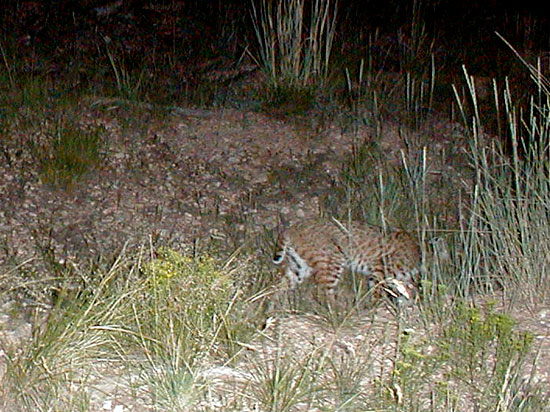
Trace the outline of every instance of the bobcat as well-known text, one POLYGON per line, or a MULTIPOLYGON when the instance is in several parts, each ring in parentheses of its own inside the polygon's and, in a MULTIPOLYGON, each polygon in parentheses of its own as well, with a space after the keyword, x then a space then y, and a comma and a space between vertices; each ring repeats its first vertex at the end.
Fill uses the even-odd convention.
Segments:
POLYGON ((348 270, 368 277, 368 285, 377 294, 384 293, 399 304, 412 300, 416 297, 420 275, 421 253, 418 242, 406 232, 398 230, 385 232, 381 227, 354 222, 347 224, 333 220, 311 219, 290 227, 280 237, 278 249, 273 258, 275 265, 283 264, 285 274, 293 288, 309 278, 324 289, 329 296, 334 294, 337 286, 344 272, 348 270))

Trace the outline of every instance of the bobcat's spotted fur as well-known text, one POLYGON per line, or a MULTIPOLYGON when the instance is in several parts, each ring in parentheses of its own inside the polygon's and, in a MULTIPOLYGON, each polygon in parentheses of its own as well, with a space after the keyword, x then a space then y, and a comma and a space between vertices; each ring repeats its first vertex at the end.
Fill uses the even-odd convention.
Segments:
POLYGON ((375 292, 385 291, 390 297, 400 303, 415 298, 420 275, 421 253, 418 242, 407 232, 397 230, 385 232, 379 227, 355 222, 343 223, 329 220, 313 219, 292 226, 283 232, 273 260, 275 264, 283 264, 285 274, 290 282, 291 287, 295 287, 310 277, 317 284, 323 287, 329 295, 333 294, 345 271, 351 271, 367 276, 369 288, 375 288, 375 292))

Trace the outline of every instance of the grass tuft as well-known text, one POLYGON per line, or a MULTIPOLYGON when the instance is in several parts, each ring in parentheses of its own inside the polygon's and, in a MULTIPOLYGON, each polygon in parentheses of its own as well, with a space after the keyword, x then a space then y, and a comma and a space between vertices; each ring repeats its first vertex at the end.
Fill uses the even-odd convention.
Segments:
POLYGON ((131 69, 122 56, 120 56, 114 53, 109 46, 110 40, 105 39, 106 47, 106 52, 115 80, 116 89, 121 98, 132 100, 138 100, 144 88, 143 81, 146 69, 144 68, 138 73, 131 69))
POLYGON ((46 142, 40 147, 34 147, 34 156, 38 157, 38 161, 40 165, 40 175, 42 182, 57 187, 68 188, 74 184, 89 171, 99 166, 102 159, 103 135, 103 129, 98 127, 86 129, 70 120, 60 119, 46 130, 46 142))
POLYGON ((255 58, 267 78, 267 97, 274 105, 278 102, 287 103, 298 97, 297 108, 308 105, 312 95, 311 91, 324 85, 329 75, 331 50, 336 29, 337 0, 317 0, 311 4, 311 10, 305 10, 305 0, 279 0, 275 2, 262 0, 259 7, 252 1, 252 18, 258 46, 258 54, 255 58), (306 20, 306 12, 310 13, 309 26, 306 20))

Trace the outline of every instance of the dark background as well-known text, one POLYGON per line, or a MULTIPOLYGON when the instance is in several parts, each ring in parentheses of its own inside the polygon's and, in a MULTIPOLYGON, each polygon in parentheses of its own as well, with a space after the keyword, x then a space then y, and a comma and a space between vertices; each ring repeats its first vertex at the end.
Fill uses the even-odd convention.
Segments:
MULTIPOLYGON (((87 34, 119 34, 118 41, 130 40, 135 37, 154 37, 153 47, 162 47, 167 39, 160 28, 169 19, 173 29, 172 36, 183 41, 189 52, 203 52, 217 42, 234 37, 242 45, 251 39, 250 4, 247 0, 223 0, 165 1, 127 0, 121 2, 81 0, 37 1, 4 0, 1 7, 1 33, 3 39, 16 38, 28 44, 34 42, 52 47, 87 34)), ((397 29, 406 32, 411 29, 415 8, 417 12, 417 21, 423 22, 428 38, 435 39, 436 47, 445 49, 448 58, 470 60, 482 69, 484 64, 495 67, 493 57, 503 46, 493 33, 497 30, 518 49, 543 50, 549 47, 548 13, 543 2, 531 2, 519 1, 508 4, 497 1, 466 2, 453 0, 443 1, 384 1, 376 0, 352 1, 340 0, 339 5, 337 43, 359 43, 362 37, 378 28, 383 35, 394 35, 397 29)))
MULTIPOLYGON (((201 72, 211 72, 222 66, 226 67, 254 54, 256 45, 249 1, 237 0, 148 1, 144 0, 102 1, 80 0, 38 1, 4 0, 0 12, 2 53, 14 73, 38 75, 86 87, 100 88, 99 83, 113 74, 107 54, 111 53, 127 68, 142 68, 156 78, 154 88, 169 101, 205 82, 201 72)), ((378 0, 352 1, 340 0, 338 11, 338 22, 331 63, 334 72, 341 73, 347 68, 356 68, 361 60, 370 57, 375 70, 387 72, 412 72, 424 77, 433 55, 440 83, 447 85, 456 82, 458 77, 463 76, 462 65, 466 66, 470 74, 502 80, 509 76, 524 82, 527 71, 518 67, 518 59, 495 33, 499 31, 528 62, 535 64, 540 57, 544 74, 548 69, 548 53, 550 49, 549 19, 542 2, 516 2, 509 4, 496 1, 475 2, 435 0, 382 1, 378 0), (412 45, 417 47, 410 60, 403 59, 403 52, 412 45)))

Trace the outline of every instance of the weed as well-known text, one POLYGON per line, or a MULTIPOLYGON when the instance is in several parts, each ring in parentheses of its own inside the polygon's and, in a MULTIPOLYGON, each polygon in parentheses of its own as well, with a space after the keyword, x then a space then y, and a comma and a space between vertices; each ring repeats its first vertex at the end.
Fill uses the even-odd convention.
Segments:
POLYGON ((143 80, 145 72, 145 68, 140 71, 139 74, 135 74, 128 66, 122 57, 118 57, 113 53, 109 47, 109 41, 105 38, 106 47, 106 51, 113 74, 115 78, 116 88, 121 97, 132 100, 137 100, 143 88, 143 80))
POLYGON ((514 321, 507 315, 499 313, 489 304, 483 310, 463 304, 459 304, 454 308, 446 313, 452 320, 440 330, 420 335, 413 329, 398 328, 396 352, 391 373, 384 385, 385 390, 379 393, 381 404, 393 402, 399 410, 453 410, 457 407, 481 410, 507 410, 513 402, 517 402, 520 395, 511 395, 506 405, 500 404, 503 409, 491 409, 501 401, 503 393, 513 394, 519 383, 521 371, 531 347, 533 336, 529 333, 516 330, 514 321), (431 409, 425 409, 429 403, 431 409))
POLYGON ((0 41, 0 51, 2 59, 2 63, 3 63, 10 87, 13 88, 15 87, 15 83, 13 73, 13 68, 8 59, 8 56, 6 51, 2 43, 0 41))
POLYGON ((174 302, 174 304, 183 304, 185 309, 190 314, 197 314, 198 318, 192 321, 200 323, 200 327, 190 329, 208 329, 214 324, 208 323, 212 321, 214 313, 219 309, 220 305, 224 305, 231 300, 232 288, 232 282, 230 277, 218 269, 217 263, 213 258, 205 256, 196 258, 183 255, 173 250, 161 248, 157 252, 157 257, 144 267, 144 275, 148 283, 149 292, 152 297, 157 294, 171 296, 187 291, 185 302, 174 302))
POLYGON ((85 173, 99 165, 102 159, 103 129, 98 127, 89 129, 85 129, 71 121, 60 119, 46 131, 46 143, 41 147, 33 147, 34 156, 38 157, 38 162, 40 166, 40 174, 42 182, 53 186, 68 188, 78 181, 85 173))
POLYGON ((484 409, 496 403, 503 387, 516 383, 510 381, 510 371, 519 371, 533 342, 533 335, 527 332, 519 332, 514 330, 515 323, 508 315, 496 313, 490 303, 483 311, 477 308, 458 305, 455 312, 453 321, 445 330, 443 334, 444 338, 440 346, 444 359, 453 359, 452 368, 449 373, 451 380, 457 380, 467 385, 472 403, 484 409))

